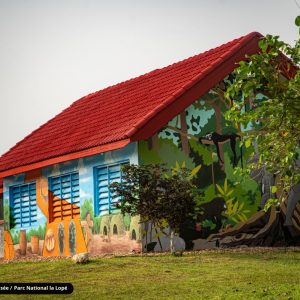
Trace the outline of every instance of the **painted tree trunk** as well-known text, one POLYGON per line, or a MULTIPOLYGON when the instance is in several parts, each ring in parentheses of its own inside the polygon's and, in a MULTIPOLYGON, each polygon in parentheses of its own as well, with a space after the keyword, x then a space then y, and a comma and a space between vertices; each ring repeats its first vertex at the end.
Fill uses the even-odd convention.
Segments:
POLYGON ((187 155, 189 155, 189 151, 188 134, 188 129, 186 119, 186 113, 184 110, 180 115, 181 129, 182 135, 181 133, 181 138, 182 148, 183 152, 187 155))
POLYGON ((31 244, 32 254, 39 254, 39 236, 35 235, 34 235, 32 236, 31 237, 31 244))
MULTIPOLYGON (((300 227, 295 226, 289 229, 284 227, 283 223, 284 223, 286 211, 286 203, 283 203, 279 209, 277 209, 273 206, 266 212, 262 210, 254 214, 246 222, 241 222, 232 228, 216 234, 211 235, 207 240, 217 242, 220 246, 225 248, 229 247, 246 246, 252 247, 263 246, 268 247, 292 245, 299 245, 299 240, 300 227), (293 239, 294 235, 297 239, 293 239)), ((293 224, 297 224, 299 221, 299 216, 296 212, 293 218, 293 224)))
MULTIPOLYGON (((216 127, 216 131, 218 134, 222 134, 222 121, 221 102, 214 104, 212 106, 215 112, 216 127)), ((223 145, 221 144, 219 144, 220 157, 223 162, 224 162, 224 154, 223 145)))
POLYGON ((148 140, 148 148, 149 150, 153 150, 157 152, 159 151, 159 138, 157 133, 155 134, 151 137, 148 140))
POLYGON ((19 240, 20 254, 22 255, 26 255, 27 245, 27 243, 26 230, 20 230, 20 242, 19 240))

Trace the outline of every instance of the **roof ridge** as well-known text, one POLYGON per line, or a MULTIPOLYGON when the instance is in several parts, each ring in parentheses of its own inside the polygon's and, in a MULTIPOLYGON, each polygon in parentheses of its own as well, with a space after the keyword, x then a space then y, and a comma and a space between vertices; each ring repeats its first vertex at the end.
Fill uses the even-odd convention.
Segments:
POLYGON ((88 98, 92 99, 92 98, 97 96, 99 93, 118 87, 129 83, 130 82, 152 75, 157 72, 177 65, 180 64, 197 57, 214 51, 227 45, 235 42, 240 39, 242 39, 248 35, 257 34, 261 35, 260 33, 256 32, 252 32, 244 36, 239 37, 215 47, 200 53, 193 55, 189 57, 170 64, 160 68, 155 69, 140 75, 131 78, 111 85, 102 89, 88 94, 74 101, 69 107, 82 100, 84 100, 88 98))
POLYGON ((232 40, 216 47, 194 55, 163 67, 162 68, 158 68, 148 72, 118 83, 112 85, 86 95, 81 97, 73 102, 71 104, 44 123, 27 135, 21 140, 14 145, 1 155, 0 158, 1 158, 7 153, 14 149, 18 146, 23 143, 29 138, 36 132, 40 130, 48 124, 54 119, 72 106, 76 105, 80 102, 87 99, 91 99, 95 97, 101 93, 127 84, 130 82, 150 76, 157 72, 167 69, 197 57, 214 51, 236 41, 256 32, 253 32, 249 34, 232 40))
POLYGON ((185 62, 201 55, 207 54, 208 52, 212 52, 219 48, 223 47, 227 44, 233 43, 234 42, 244 37, 243 35, 242 37, 240 37, 225 43, 218 46, 205 51, 191 56, 187 58, 183 59, 160 68, 155 69, 145 73, 118 83, 112 85, 102 89, 89 94, 85 96, 80 99, 76 100, 73 104, 78 101, 82 100, 82 99, 95 96, 99 93, 128 83, 132 81, 146 77, 150 75, 152 75, 156 72, 172 67, 185 62))
POLYGON ((224 61, 224 57, 228 57, 227 59, 235 54, 235 51, 238 51, 242 47, 244 43, 252 39, 256 37, 263 37, 259 32, 251 32, 251 33, 221 45, 217 47, 204 52, 205 53, 197 54, 200 55, 206 53, 212 50, 215 50, 221 47, 223 47, 227 44, 233 43, 239 40, 241 41, 237 44, 234 44, 231 48, 231 52, 221 55, 220 57, 201 72, 193 77, 187 84, 179 89, 174 93, 168 99, 163 102, 153 110, 148 113, 141 121, 132 128, 126 132, 125 136, 129 137, 136 133, 138 130, 140 128, 152 118, 156 114, 167 106, 171 104, 173 99, 178 97, 198 81, 203 75, 205 73, 212 70, 212 66, 216 65, 224 61), (242 41, 243 44, 241 45, 242 41))
MULTIPOLYGON (((81 97, 26 136, 12 147, 0 157, 0 169, 10 169, 14 167, 41 161, 50 157, 59 157, 67 153, 71 153, 110 143, 115 140, 122 140, 130 137, 132 141, 143 133, 153 127, 156 116, 161 120, 166 120, 180 108, 184 108, 191 100, 185 100, 176 108, 169 110, 171 103, 177 104, 179 99, 190 93, 205 78, 213 83, 233 68, 235 59, 239 59, 244 56, 247 51, 247 46, 257 41, 251 38, 263 36, 257 32, 253 32, 213 48, 168 65, 118 83, 81 97), (211 78, 215 68, 219 75, 211 78), (219 68, 225 68, 226 72, 219 68)), ((205 88, 211 85, 207 84, 197 92, 202 93, 205 88)))

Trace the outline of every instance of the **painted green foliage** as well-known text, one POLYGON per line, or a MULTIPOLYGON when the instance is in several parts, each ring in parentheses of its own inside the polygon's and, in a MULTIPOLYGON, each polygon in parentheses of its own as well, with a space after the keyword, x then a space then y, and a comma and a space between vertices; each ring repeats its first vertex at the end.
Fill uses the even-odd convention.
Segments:
MULTIPOLYGON (((226 100, 224 96, 225 87, 229 79, 227 78, 190 106, 182 113, 174 118, 157 134, 148 140, 139 142, 139 157, 142 164, 164 163, 171 167, 175 167, 177 162, 181 166, 183 162, 187 168, 192 169, 199 165, 202 166, 195 179, 199 192, 199 200, 203 205, 203 216, 201 224, 202 228, 206 228, 206 237, 208 231, 215 232, 221 229, 224 224, 233 224, 248 218, 258 209, 259 201, 259 193, 258 184, 248 175, 241 176, 235 170, 233 164, 233 153, 228 142, 223 143, 220 147, 220 154, 224 162, 224 165, 219 161, 215 144, 203 144, 199 142, 199 137, 202 137, 211 132, 217 132, 221 134, 228 134, 237 132, 233 125, 225 121, 224 115, 227 110, 226 100), (224 199, 217 187, 224 187, 224 181, 231 193, 230 198, 224 199), (213 209, 210 205, 219 206, 219 211, 218 216, 214 215, 213 209), (185 120, 182 119, 185 114, 185 120)), ((236 140, 236 150, 238 161, 238 166, 241 167, 241 155, 245 163, 247 161, 248 151, 241 152, 240 146, 240 141, 236 140)), ((199 237, 204 237, 201 233, 199 237)))
POLYGON ((99 234, 100 232, 100 227, 101 217, 99 216, 95 217, 94 212, 92 199, 85 199, 85 200, 81 206, 80 211, 81 216, 81 220, 85 220, 87 216, 87 214, 90 214, 90 217, 93 222, 92 233, 95 234, 99 234))
POLYGON ((229 186, 228 183, 227 178, 226 178, 222 187, 220 185, 216 184, 217 189, 219 193, 218 196, 224 199, 226 207, 225 211, 223 212, 223 216, 225 216, 227 220, 226 220, 228 224, 232 224, 233 225, 247 220, 247 216, 245 215, 250 212, 245 207, 245 202, 240 200, 236 199, 233 194, 234 193, 234 189, 229 186))
MULTIPOLYGON (((44 240, 46 229, 46 224, 43 226, 40 225, 36 228, 31 228, 26 231, 27 242, 30 242, 31 238, 31 236, 35 236, 34 235, 38 236, 40 240, 44 240)), ((18 229, 19 230, 12 229, 11 231, 12 239, 14 244, 19 244, 20 238, 20 230, 18 229)))
MULTIPOLYGON (((4 205, 4 217, 5 225, 5 229, 9 229, 10 227, 10 209, 9 205, 5 204, 4 205)), ((5 202, 9 202, 7 201, 9 200, 5 201, 5 202)))

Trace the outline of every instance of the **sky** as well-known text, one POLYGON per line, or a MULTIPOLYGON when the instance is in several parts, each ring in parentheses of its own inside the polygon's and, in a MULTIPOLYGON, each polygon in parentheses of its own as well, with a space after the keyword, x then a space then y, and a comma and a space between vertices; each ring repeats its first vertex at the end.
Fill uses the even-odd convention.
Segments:
POLYGON ((300 12, 300 0, 157 0, 109 0, 0 0, 0 151, 0 155, 7 151, 19 141, 81 97, 106 87, 195 55, 253 31, 258 31, 263 34, 279 35, 285 42, 292 43, 298 36, 298 31, 294 24, 294 19, 300 12))

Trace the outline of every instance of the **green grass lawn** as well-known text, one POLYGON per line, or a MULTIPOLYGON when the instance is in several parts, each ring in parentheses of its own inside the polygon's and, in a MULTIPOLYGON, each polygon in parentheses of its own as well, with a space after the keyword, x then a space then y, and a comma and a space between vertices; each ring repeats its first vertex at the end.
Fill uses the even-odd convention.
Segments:
POLYGON ((93 258, 87 265, 76 265, 70 260, 39 261, 15 262, 7 264, 0 264, 0 282, 71 282, 74 286, 74 292, 70 295, 19 295, 0 295, 0 299, 114 299, 249 299, 300 299, 300 252, 292 251, 276 250, 278 251, 248 251, 234 252, 230 251, 187 253, 180 257, 173 257, 168 255, 156 256, 140 256, 101 258, 93 258))

